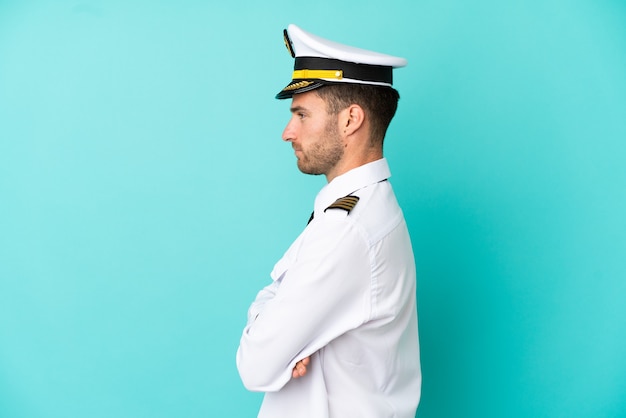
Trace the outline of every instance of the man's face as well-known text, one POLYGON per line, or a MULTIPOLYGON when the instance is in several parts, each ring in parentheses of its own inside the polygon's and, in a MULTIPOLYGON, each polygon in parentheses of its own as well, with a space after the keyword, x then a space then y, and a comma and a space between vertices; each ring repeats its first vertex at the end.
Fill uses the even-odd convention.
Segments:
POLYGON ((337 115, 328 115, 325 101, 313 91, 293 95, 291 110, 292 116, 282 135, 283 140, 291 142, 296 155, 298 168, 304 173, 317 175, 322 174, 328 175, 343 157, 344 149, 339 133, 337 115))

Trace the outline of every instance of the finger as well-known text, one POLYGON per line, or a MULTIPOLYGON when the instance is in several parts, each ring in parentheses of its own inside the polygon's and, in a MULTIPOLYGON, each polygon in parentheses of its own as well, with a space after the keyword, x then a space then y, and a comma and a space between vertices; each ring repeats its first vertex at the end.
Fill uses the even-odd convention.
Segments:
POLYGON ((292 373, 292 377, 294 378, 298 378, 300 377, 300 373, 299 366, 300 363, 298 362, 293 368, 292 373))
POLYGON ((302 358, 301 362, 304 366, 308 366, 310 362, 310 357, 307 357, 303 359, 302 358))
POLYGON ((297 378, 301 377, 305 375, 307 371, 305 366, 302 361, 299 361, 294 367, 292 371, 292 376, 293 378, 297 378))
POLYGON ((301 363, 303 362, 299 362, 297 365, 297 370, 300 377, 304 376, 306 373, 306 367, 301 363))

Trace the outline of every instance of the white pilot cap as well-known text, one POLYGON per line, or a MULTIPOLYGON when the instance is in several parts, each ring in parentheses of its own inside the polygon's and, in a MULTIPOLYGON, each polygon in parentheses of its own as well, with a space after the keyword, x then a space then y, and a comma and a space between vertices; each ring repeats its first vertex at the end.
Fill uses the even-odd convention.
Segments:
POLYGON ((367 84, 392 87, 392 69, 408 65, 406 59, 337 43, 306 32, 294 24, 290 24, 284 32, 285 43, 290 53, 295 59, 292 81, 276 95, 277 99, 291 98, 294 94, 309 91, 328 84, 345 83, 367 84))

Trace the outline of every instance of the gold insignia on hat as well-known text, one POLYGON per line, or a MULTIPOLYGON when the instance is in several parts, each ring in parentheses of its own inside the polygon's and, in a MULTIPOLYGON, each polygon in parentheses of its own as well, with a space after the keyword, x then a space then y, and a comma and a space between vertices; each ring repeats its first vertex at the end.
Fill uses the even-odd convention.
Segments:
POLYGON ((284 35, 284 39, 285 45, 288 51, 292 57, 293 59, 296 56, 293 48, 292 43, 289 37, 287 29, 286 29, 283 31, 284 35))
POLYGON ((288 91, 297 89, 309 86, 310 85, 314 83, 311 81, 307 81, 303 80, 289 85, 282 90, 284 91, 288 91))
POLYGON ((324 210, 324 212, 329 209, 341 209, 347 211, 349 214, 354 207, 355 207, 359 200, 358 196, 349 195, 338 199, 324 210))

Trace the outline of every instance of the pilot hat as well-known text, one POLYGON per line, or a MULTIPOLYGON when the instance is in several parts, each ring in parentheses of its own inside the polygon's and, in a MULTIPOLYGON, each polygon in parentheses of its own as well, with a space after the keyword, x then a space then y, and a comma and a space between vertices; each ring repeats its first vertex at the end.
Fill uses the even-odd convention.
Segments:
POLYGON ((392 72, 393 68, 405 67, 407 63, 406 59, 366 50, 345 45, 325 39, 307 32, 291 23, 284 31, 285 44, 292 57, 295 58, 294 69, 291 82, 276 95, 277 99, 291 98, 294 94, 306 92, 329 84, 346 83, 375 85, 392 87, 392 72))

